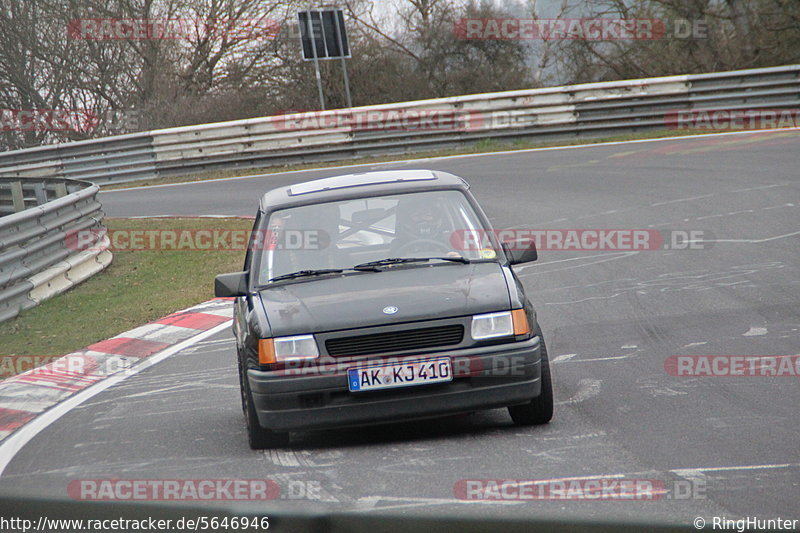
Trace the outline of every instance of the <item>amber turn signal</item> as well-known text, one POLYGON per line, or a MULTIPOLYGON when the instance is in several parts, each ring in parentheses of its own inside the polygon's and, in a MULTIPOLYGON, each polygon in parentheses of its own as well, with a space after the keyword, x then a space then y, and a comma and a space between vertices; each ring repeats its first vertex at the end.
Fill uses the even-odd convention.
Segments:
POLYGON ((530 333, 530 328, 528 320, 524 309, 516 309, 511 312, 512 316, 513 326, 515 336, 526 335, 530 333))

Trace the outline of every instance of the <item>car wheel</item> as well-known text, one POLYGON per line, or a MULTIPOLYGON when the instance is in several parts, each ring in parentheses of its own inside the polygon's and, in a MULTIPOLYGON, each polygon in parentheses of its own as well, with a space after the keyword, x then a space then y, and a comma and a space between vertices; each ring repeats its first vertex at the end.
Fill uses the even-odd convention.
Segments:
POLYGON ((244 405, 244 410, 249 444, 252 449, 257 450, 270 448, 283 447, 288 445, 290 440, 288 433, 277 433, 262 427, 259 422, 252 396, 246 377, 240 372, 240 381, 242 385, 242 393, 244 405))
POLYGON ((536 333, 540 336, 541 372, 541 391, 539 395, 527 403, 508 407, 509 414, 516 425, 539 425, 548 423, 552 419, 553 413, 553 395, 551 377, 547 352, 545 342, 538 325, 536 333))

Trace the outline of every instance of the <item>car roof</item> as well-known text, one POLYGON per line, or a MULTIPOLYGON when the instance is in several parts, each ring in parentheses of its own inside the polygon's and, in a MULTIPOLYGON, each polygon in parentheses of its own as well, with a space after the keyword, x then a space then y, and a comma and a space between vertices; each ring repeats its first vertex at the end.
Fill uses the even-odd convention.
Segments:
POLYGON ((263 195, 260 206, 262 211, 298 205, 305 205, 347 199, 401 193, 453 189, 467 190, 469 186, 462 178, 446 172, 421 169, 412 170, 391 170, 349 174, 319 179, 276 188, 263 195))

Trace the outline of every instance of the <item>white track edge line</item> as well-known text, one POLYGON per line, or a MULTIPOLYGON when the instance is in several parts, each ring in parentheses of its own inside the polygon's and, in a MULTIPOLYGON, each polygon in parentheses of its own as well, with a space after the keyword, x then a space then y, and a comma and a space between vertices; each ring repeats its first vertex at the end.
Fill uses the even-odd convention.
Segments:
POLYGON ((228 320, 208 330, 187 339, 143 360, 140 364, 109 377, 92 385, 52 407, 26 424, 6 438, 0 445, 0 478, 6 468, 20 450, 38 434, 74 408, 114 385, 121 382, 128 377, 136 374, 164 360, 178 352, 230 326, 232 321, 228 320))
POLYGON ((260 178, 305 172, 323 171, 381 165, 388 165, 402 163, 412 163, 463 158, 505 155, 511 155, 519 153, 531 153, 543 151, 561 150, 632 144, 676 140, 689 140, 699 138, 736 135, 800 131, 800 127, 751 130, 691 135, 681 135, 668 137, 648 139, 637 139, 622 141, 615 141, 523 149, 517 150, 502 150, 493 152, 451 155, 377 162, 361 163, 356 164, 314 168, 241 176, 184 182, 152 185, 115 189, 103 191, 101 186, 100 194, 104 194, 153 188, 171 187, 225 181, 260 178))

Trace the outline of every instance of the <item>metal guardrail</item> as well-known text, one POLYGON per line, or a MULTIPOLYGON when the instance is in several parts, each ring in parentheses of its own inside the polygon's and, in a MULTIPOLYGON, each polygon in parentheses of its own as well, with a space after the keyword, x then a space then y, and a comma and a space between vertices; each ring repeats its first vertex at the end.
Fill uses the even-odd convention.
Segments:
POLYGON ((108 239, 102 229, 101 221, 104 215, 96 198, 99 187, 92 183, 61 178, 0 178, 0 211, 4 215, 0 219, 0 322, 13 318, 20 312, 64 291, 107 267, 112 260, 108 239), (92 242, 75 242, 78 231, 91 229, 80 234, 92 242))
POLYGON ((294 115, 277 116, 176 128, 0 153, 0 173, 17 177, 63 176, 103 184, 184 174, 221 168, 242 168, 335 160, 364 156, 415 152, 453 147, 485 139, 526 138, 545 141, 620 134, 667 127, 667 113, 686 110, 731 110, 800 109, 800 64, 769 68, 598 83, 549 88, 463 96, 294 115), (436 125, 392 128, 391 117, 406 121, 418 116, 436 116, 436 125))

